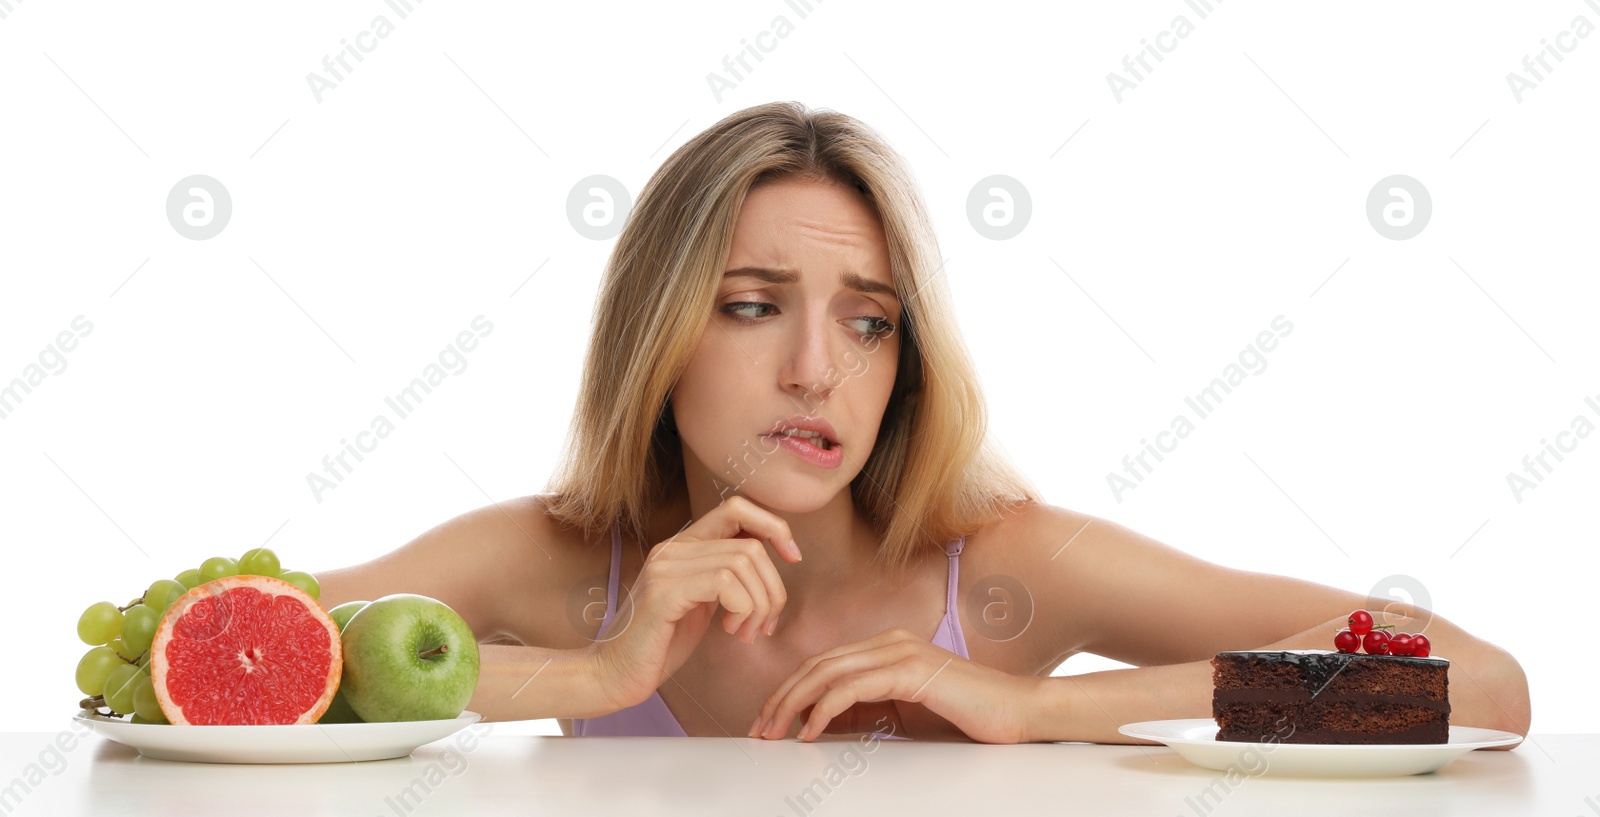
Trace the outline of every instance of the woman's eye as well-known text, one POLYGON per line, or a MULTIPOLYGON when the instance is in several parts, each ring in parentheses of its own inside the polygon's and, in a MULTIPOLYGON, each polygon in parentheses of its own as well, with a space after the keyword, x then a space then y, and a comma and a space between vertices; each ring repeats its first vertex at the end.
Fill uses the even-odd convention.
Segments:
POLYGON ((756 310, 772 308, 772 304, 760 302, 731 302, 722 308, 723 312, 744 320, 754 320, 759 317, 763 317, 765 313, 754 315, 744 312, 748 310, 756 310))
MULTIPOLYGON (((754 322, 772 313, 763 310, 775 310, 775 305, 763 302, 731 302, 721 307, 721 312, 729 315, 742 322, 754 322)), ((859 334, 883 337, 892 333, 896 327, 886 318, 875 316, 862 316, 850 319, 857 324, 859 334)))
POLYGON ((866 328, 859 330, 864 335, 884 336, 892 332, 895 327, 887 318, 872 316, 864 316, 852 319, 865 325, 866 328))

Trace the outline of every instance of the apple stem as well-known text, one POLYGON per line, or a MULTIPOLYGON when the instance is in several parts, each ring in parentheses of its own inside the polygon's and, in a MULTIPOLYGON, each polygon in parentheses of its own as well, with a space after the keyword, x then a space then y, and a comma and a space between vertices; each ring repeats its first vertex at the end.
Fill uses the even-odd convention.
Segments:
POLYGON ((430 650, 423 651, 419 653, 419 658, 424 659, 428 659, 445 654, 448 650, 448 644, 443 644, 430 650))

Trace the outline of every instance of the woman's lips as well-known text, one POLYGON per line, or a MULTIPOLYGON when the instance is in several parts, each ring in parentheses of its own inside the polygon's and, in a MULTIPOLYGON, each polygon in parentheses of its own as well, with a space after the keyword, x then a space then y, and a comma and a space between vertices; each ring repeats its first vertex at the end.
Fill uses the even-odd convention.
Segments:
POLYGON ((780 434, 792 430, 812 432, 826 438, 835 445, 839 444, 840 436, 828 421, 820 416, 795 415, 773 423, 768 434, 780 434))
POLYGON ((837 468, 843 461, 842 446, 834 442, 826 451, 805 438, 779 433, 769 433, 761 436, 776 440, 779 447, 790 452, 806 462, 817 467, 827 469, 837 468))

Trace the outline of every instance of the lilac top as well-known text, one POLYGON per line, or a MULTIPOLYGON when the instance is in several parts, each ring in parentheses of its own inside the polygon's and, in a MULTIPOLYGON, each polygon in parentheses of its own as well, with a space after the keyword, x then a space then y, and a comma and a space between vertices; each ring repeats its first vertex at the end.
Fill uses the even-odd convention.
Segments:
MULTIPOLYGON (((664 702, 658 691, 639 704, 596 718, 575 718, 571 720, 573 736, 663 736, 686 737, 686 733, 664 702)), ((960 625, 956 597, 958 582, 959 556, 964 546, 965 536, 948 542, 945 547, 949 562, 946 613, 932 639, 933 644, 965 658, 969 658, 960 625)), ((612 526, 612 548, 606 610, 599 631, 602 635, 614 616, 621 562, 621 539, 619 526, 612 526)), ((907 739, 901 736, 875 732, 888 739, 907 739)))

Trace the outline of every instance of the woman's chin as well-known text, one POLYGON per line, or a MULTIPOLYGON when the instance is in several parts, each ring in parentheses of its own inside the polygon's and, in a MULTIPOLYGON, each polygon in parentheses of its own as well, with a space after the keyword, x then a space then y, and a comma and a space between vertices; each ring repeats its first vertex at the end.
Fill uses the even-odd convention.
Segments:
POLYGON ((754 503, 775 513, 786 514, 806 514, 822 509, 838 498, 840 490, 808 480, 777 478, 758 486, 750 485, 742 486, 738 493, 754 503))

